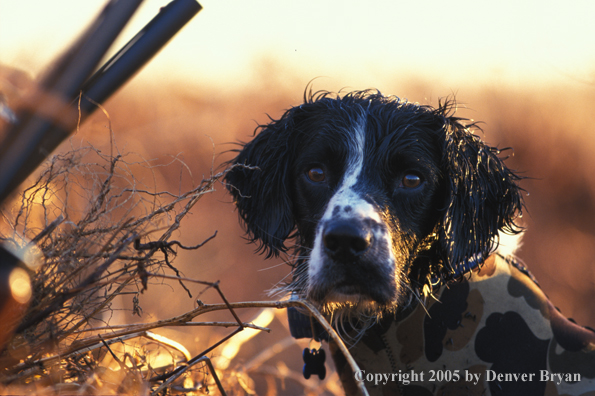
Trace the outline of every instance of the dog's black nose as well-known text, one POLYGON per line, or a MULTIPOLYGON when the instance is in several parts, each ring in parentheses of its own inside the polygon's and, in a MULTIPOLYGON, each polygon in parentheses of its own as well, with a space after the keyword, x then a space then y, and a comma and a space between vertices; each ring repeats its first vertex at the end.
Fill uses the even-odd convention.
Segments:
POLYGON ((363 254, 369 248, 372 243, 373 237, 371 230, 363 224, 354 223, 353 221, 333 221, 324 228, 323 241, 326 250, 334 259, 341 260, 351 260, 363 254))

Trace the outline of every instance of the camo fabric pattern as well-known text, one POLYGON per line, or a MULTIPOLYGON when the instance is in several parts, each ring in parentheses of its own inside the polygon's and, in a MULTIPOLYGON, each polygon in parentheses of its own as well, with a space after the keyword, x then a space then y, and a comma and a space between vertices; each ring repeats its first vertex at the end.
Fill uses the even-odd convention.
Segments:
POLYGON ((472 273, 469 279, 440 288, 435 294, 439 300, 430 302, 424 307, 420 304, 406 312, 387 317, 366 332, 363 338, 350 350, 362 372, 352 373, 343 356, 331 342, 330 348, 347 395, 357 395, 356 380, 363 380, 370 395, 595 395, 595 332, 577 325, 561 315, 530 276, 514 261, 493 254, 480 270, 472 273))

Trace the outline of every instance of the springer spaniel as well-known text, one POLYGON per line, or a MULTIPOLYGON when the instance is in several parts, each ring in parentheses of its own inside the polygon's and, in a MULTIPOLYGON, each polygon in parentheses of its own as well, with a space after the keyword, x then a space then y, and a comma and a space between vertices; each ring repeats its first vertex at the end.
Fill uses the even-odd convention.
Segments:
POLYGON ((295 260, 292 280, 283 290, 316 303, 352 343, 351 352, 362 371, 354 374, 331 340, 330 349, 347 394, 358 394, 357 382, 364 382, 369 394, 502 394, 506 395, 581 394, 595 390, 595 332, 568 321, 552 306, 524 266, 516 258, 497 252, 500 236, 522 232, 516 222, 523 208, 519 177, 504 165, 499 150, 484 143, 462 119, 452 116, 453 104, 447 101, 434 108, 411 103, 373 91, 360 91, 342 95, 325 92, 310 93, 302 104, 288 110, 281 118, 259 128, 259 134, 242 148, 232 163, 247 165, 234 167, 225 178, 250 238, 268 258, 287 251, 292 240, 295 260))

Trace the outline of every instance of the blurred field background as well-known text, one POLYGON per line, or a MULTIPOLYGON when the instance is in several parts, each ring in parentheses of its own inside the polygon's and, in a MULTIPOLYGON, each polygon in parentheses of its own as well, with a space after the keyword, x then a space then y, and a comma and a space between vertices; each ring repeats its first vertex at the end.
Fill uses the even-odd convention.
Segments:
MULTIPOLYGON (((450 8, 424 9, 403 5, 403 14, 391 5, 390 11, 383 11, 383 3, 373 1, 371 8, 357 11, 355 2, 319 6, 307 1, 300 9, 277 2, 252 2, 250 7, 232 1, 227 12, 213 1, 202 1, 204 9, 150 66, 106 103, 117 150, 134 153, 145 159, 165 164, 178 155, 188 167, 177 164, 155 169, 156 184, 163 190, 184 190, 229 159, 236 140, 249 140, 256 125, 280 116, 289 106, 300 104, 306 84, 315 77, 314 89, 330 90, 375 88, 423 104, 436 105, 440 97, 454 95, 460 105, 457 115, 483 122, 483 138, 493 145, 515 149, 507 164, 529 178, 522 181, 527 209, 523 217, 527 231, 519 254, 555 305, 580 324, 595 327, 595 111, 595 32, 582 19, 595 9, 587 2, 573 2, 565 11, 545 2, 503 3, 496 9, 475 9, 471 2, 454 2, 450 8), (399 47, 398 40, 409 42, 412 46, 399 47), (270 21, 269 29, 254 28, 270 21), (307 30, 309 42, 299 38, 307 30), (572 51, 578 45, 582 59, 572 51), (200 34, 191 29, 208 29, 200 34)), ((253 253, 254 247, 246 244, 233 204, 221 184, 216 192, 202 199, 175 238, 188 245, 198 244, 218 230, 218 236, 196 252, 184 252, 175 264, 187 277, 209 281, 221 280, 221 288, 230 301, 269 300, 266 291, 288 274, 289 268, 281 259, 266 261, 253 253)), ((36 34, 13 44, 7 26, 0 27, 0 89, 10 101, 25 91, 29 80, 42 70, 45 58, 42 35, 56 35, 45 22, 36 26, 11 8, 10 18, 23 18, 22 25, 36 34)), ((140 319, 131 315, 132 302, 124 299, 119 303, 126 310, 114 312, 113 322, 150 321, 183 313, 193 308, 194 302, 181 289, 166 285, 149 284, 149 291, 140 296, 143 315, 140 319)), ((60 150, 89 143, 102 150, 111 149, 107 117, 99 111, 60 150)), ((259 335, 243 347, 233 364, 243 365, 266 347, 289 336, 282 319, 272 323, 273 333, 259 335)), ((194 354, 224 331, 162 328, 162 333, 184 344, 194 354)), ((52 1, 54 11, 69 10, 51 22, 54 26, 85 22, 103 2, 87 6, 52 1)), ((296 346, 276 358, 299 371, 302 351, 296 346)), ((0 22, 7 20, 8 1, 0 0, 0 22)), ((240 312, 246 322, 259 313, 256 309, 240 312)), ((209 303, 218 302, 215 293, 200 297, 209 303)))

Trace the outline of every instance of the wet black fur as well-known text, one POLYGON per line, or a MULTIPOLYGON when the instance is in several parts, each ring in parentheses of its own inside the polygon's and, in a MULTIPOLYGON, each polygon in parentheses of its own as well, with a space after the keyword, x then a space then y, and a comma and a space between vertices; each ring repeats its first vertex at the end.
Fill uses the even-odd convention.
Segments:
POLYGON ((401 210, 399 222, 403 239, 417 245, 410 248, 415 260, 408 275, 424 283, 430 278, 452 279, 461 265, 473 258, 482 258, 495 247, 499 230, 515 233, 521 229, 514 223, 522 208, 521 190, 517 184, 520 178, 505 166, 496 148, 487 145, 471 131, 475 124, 465 125, 463 120, 453 116, 455 103, 446 100, 436 108, 405 102, 393 96, 383 96, 380 92, 367 90, 341 95, 324 92, 306 94, 303 104, 291 108, 279 119, 258 127, 255 138, 244 146, 232 162, 259 168, 235 167, 227 174, 226 181, 249 237, 268 258, 289 250, 288 241, 294 241, 300 254, 306 253, 313 243, 316 224, 345 169, 345 140, 356 122, 362 116, 366 118, 366 139, 373 139, 378 155, 375 166, 383 170, 381 175, 372 172, 367 176, 378 179, 370 184, 377 191, 369 191, 379 209, 401 210), (430 196, 421 198, 392 195, 391 188, 394 182, 390 173, 402 166, 395 162, 394 151, 404 152, 409 146, 407 161, 417 161, 427 170, 431 183, 430 196), (305 188, 303 178, 304 169, 312 163, 321 163, 328 168, 329 181, 327 190, 305 188))

